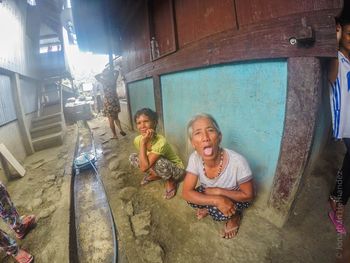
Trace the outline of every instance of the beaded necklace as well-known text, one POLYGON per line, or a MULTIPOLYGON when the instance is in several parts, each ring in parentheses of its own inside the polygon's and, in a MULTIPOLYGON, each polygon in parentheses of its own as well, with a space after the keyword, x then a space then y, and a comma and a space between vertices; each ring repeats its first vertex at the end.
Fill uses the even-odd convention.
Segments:
POLYGON ((202 158, 203 172, 205 176, 206 177, 211 180, 218 178, 221 174, 223 166, 224 155, 224 151, 221 149, 220 148, 221 153, 220 151, 220 157, 219 168, 218 172, 216 176, 212 178, 208 177, 205 169, 205 164, 203 159, 202 158))

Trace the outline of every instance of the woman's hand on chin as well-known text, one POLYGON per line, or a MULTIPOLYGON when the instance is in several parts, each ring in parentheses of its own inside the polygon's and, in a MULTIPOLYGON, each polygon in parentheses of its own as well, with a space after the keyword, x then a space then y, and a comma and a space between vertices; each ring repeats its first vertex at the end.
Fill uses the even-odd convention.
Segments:
POLYGON ((151 141, 154 135, 154 131, 153 129, 149 129, 145 132, 146 133, 142 135, 142 143, 146 144, 151 141))

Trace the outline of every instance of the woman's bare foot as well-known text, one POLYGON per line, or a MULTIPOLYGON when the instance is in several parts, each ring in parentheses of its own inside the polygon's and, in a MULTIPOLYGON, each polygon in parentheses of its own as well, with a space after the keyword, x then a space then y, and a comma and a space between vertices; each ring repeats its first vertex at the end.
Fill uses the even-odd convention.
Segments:
POLYGON ((142 187, 143 186, 149 183, 154 181, 159 180, 162 178, 158 176, 155 171, 152 168, 148 170, 147 174, 146 174, 141 182, 142 187))
POLYGON ((225 226, 221 234, 222 237, 226 239, 230 239, 234 238, 237 234, 240 226, 240 220, 241 216, 239 215, 235 215, 225 223, 225 226))
POLYGON ((200 208, 202 209, 197 209, 196 212, 196 216, 198 220, 200 220, 206 217, 208 214, 209 213, 207 209, 205 208, 200 208))

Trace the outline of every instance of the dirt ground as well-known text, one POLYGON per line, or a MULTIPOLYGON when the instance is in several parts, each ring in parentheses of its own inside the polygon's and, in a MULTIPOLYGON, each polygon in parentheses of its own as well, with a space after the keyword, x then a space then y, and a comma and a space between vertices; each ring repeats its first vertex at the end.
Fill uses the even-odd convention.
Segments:
MULTIPOLYGON (((128 155, 135 151, 132 143, 136 133, 129 133, 126 137, 106 142, 109 132, 106 122, 101 119, 95 119, 90 124, 94 131, 96 143, 102 150, 105 158, 101 159, 99 166, 115 218, 121 245, 129 262, 165 262, 169 263, 196 262, 322 262, 334 262, 344 246, 342 243, 346 238, 337 235, 327 216, 328 207, 327 200, 328 194, 334 179, 334 175, 342 157, 342 145, 334 143, 328 144, 326 153, 319 161, 316 168, 303 180, 300 192, 290 219, 284 228, 280 229, 270 222, 259 216, 254 206, 248 209, 245 214, 237 237, 232 240, 222 239, 219 235, 222 224, 214 222, 208 217, 202 220, 197 220, 193 211, 181 197, 181 184, 177 196, 171 200, 163 199, 164 186, 160 181, 141 187, 142 174, 131 167, 128 162, 128 155), (334 155, 338 158, 338 162, 334 162, 334 155)), ((350 228, 350 215, 346 224, 350 228)))
MULTIPOLYGON (((128 162, 128 155, 135 151, 132 142, 136 134, 131 132, 118 140, 109 140, 111 136, 106 119, 101 117, 90 121, 97 149, 102 157, 98 159, 97 165, 105 186, 117 229, 122 263, 162 262, 166 263, 201 262, 263 262, 314 262, 323 263, 334 262, 344 246, 345 237, 337 235, 327 216, 328 207, 327 196, 334 180, 333 176, 341 158, 341 145, 332 143, 328 145, 326 153, 318 163, 316 168, 303 180, 301 189, 290 219, 282 230, 258 215, 254 205, 246 211, 237 237, 231 240, 221 239, 219 235, 222 225, 212 221, 209 217, 197 221, 194 211, 181 198, 181 184, 176 197, 170 200, 163 199, 164 185, 159 181, 140 187, 142 173, 133 169, 128 162), (335 162, 332 156, 338 156, 339 161, 335 162)), ((24 163, 27 173, 23 178, 12 181, 7 184, 11 196, 21 214, 35 213, 39 218, 37 227, 19 244, 33 253, 37 262, 69 262, 69 220, 71 177, 71 169, 77 132, 75 126, 69 126, 64 145, 39 152, 27 158, 24 163)), ((13 262, 12 258, 0 254, 0 262, 13 262)), ((350 216, 348 212, 346 226, 350 229, 350 216)), ((13 236, 10 230, 2 224, 1 228, 13 236)))
MULTIPOLYGON (((35 214, 38 220, 36 228, 29 233, 24 240, 17 240, 19 245, 23 248, 31 252, 35 257, 35 262, 69 262, 69 231, 70 199, 70 192, 72 164, 77 134, 77 130, 75 126, 69 126, 67 130, 63 145, 38 152, 30 156, 24 161, 23 165, 26 170, 26 175, 22 178, 17 178, 12 180, 7 183, 7 189, 20 215, 29 214, 35 214)), ((14 262, 13 258, 0 253, 0 262, 14 262)), ((13 233, 6 225, 1 222, 0 228, 8 233, 10 236, 14 237, 13 233)))

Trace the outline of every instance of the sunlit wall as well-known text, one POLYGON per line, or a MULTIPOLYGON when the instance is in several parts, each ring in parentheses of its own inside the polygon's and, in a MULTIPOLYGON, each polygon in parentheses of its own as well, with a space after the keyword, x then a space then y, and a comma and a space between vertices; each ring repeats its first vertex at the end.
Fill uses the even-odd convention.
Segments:
POLYGON ((0 2, 0 39, 1 37, 0 46, 0 67, 28 76, 36 76, 37 62, 36 54, 39 50, 35 50, 33 40, 26 35, 26 15, 27 5, 26 1, 20 1, 8 0, 0 2))

